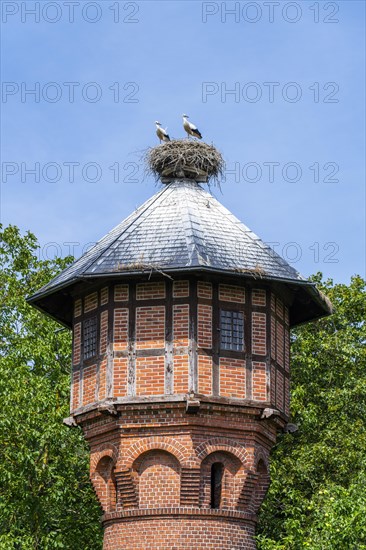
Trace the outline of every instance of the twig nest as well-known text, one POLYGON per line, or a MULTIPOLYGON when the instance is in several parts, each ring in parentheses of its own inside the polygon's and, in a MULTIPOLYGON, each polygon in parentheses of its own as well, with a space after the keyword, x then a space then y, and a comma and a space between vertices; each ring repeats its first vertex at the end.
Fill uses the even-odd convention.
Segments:
POLYGON ((148 150, 146 154, 145 160, 148 172, 152 173, 156 179, 160 179, 164 183, 170 183, 173 179, 182 178, 202 182, 208 182, 211 180, 218 183, 219 178, 223 173, 225 163, 221 154, 214 146, 194 140, 185 139, 183 140, 174 140, 155 147, 148 150))

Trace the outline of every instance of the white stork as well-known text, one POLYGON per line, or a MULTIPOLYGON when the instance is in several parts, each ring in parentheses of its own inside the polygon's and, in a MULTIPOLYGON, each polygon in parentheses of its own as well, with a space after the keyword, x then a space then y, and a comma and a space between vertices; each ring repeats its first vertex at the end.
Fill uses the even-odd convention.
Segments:
POLYGON ((200 132, 196 126, 192 123, 188 121, 188 115, 184 114, 183 115, 183 125, 184 129, 187 133, 188 139, 190 135, 199 139, 202 139, 202 136, 200 132))
POLYGON ((167 129, 162 128, 161 123, 157 121, 155 122, 156 126, 156 133, 160 141, 160 144, 162 141, 166 142, 170 141, 170 138, 167 132, 167 129))

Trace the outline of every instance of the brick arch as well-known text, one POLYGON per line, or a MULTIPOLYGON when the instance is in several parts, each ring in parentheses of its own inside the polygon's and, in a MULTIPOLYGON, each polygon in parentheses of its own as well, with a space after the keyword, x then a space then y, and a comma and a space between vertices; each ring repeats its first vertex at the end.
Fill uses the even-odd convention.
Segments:
POLYGON ((101 459, 107 456, 111 458, 116 466, 119 453, 117 447, 111 443, 102 444, 92 451, 90 459, 90 470, 91 474, 94 473, 97 466, 101 459))
POLYGON ((246 449, 240 444, 228 438, 218 438, 220 437, 210 439, 200 444, 195 450, 196 455, 198 459, 202 462, 207 456, 217 451, 221 451, 229 453, 233 455, 238 458, 243 465, 244 465, 247 459, 248 454, 246 449))
POLYGON ((258 463, 262 460, 267 470, 267 474, 269 471, 269 462, 268 453, 265 452, 263 448, 257 447, 254 454, 254 469, 255 473, 257 471, 258 463))
POLYGON ((173 455, 178 461, 182 468, 186 461, 186 450, 182 445, 172 438, 168 437, 151 437, 135 443, 127 450, 124 460, 126 468, 131 468, 137 458, 148 451, 157 450, 165 451, 173 455))

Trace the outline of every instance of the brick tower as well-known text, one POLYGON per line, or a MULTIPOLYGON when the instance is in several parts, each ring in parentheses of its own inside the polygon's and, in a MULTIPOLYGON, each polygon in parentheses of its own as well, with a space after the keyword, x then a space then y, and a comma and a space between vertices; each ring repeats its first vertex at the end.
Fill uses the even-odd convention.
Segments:
POLYGON ((254 536, 257 512, 269 484, 269 453, 276 440, 276 432, 285 428, 289 417, 290 327, 328 314, 331 308, 324 296, 240 222, 194 179, 172 175, 163 188, 100 241, 89 251, 31 298, 30 302, 73 330, 71 409, 67 424, 81 426, 91 451, 90 468, 91 480, 103 511, 104 550, 255 550, 254 536))

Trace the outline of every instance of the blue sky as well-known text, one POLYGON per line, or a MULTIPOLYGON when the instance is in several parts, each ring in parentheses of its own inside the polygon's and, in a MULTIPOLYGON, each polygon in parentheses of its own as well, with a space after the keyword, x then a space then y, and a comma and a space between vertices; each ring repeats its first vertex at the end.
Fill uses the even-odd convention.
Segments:
POLYGON ((154 121, 159 119, 173 137, 183 137, 180 114, 188 112, 208 143, 214 143, 226 158, 228 174, 221 191, 213 190, 216 197, 237 216, 304 275, 319 271, 339 282, 347 282, 354 273, 365 274, 365 192, 364 59, 365 5, 363 1, 319 2, 244 2, 156 1, 120 2, 105 0, 94 3, 82 0, 73 2, 2 2, 2 157, 1 222, 6 225, 11 223, 36 234, 42 245, 42 256, 66 255, 71 249, 77 257, 88 243, 95 242, 158 189, 153 179, 145 177, 140 161, 143 150, 156 144, 154 121), (26 170, 36 169, 36 176, 26 170))

